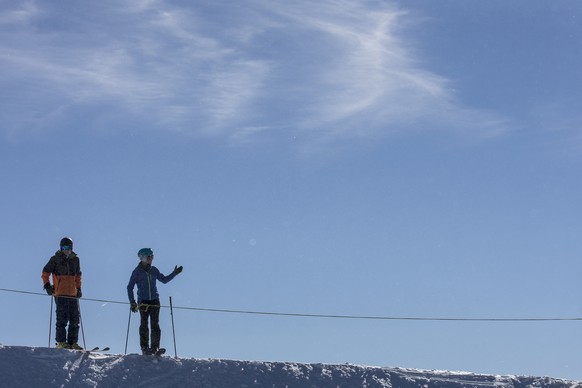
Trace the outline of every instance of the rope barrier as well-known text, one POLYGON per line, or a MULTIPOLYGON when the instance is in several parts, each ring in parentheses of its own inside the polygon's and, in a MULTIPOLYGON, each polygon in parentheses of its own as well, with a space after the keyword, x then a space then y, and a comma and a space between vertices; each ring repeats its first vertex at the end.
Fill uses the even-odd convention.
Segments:
MULTIPOLYGON (((193 307, 187 307, 173 306, 173 309, 187 310, 192 311, 220 313, 256 315, 294 317, 320 318, 337 319, 368 320, 407 321, 450 321, 473 322, 527 322, 572 321, 582 321, 582 317, 548 318, 475 318, 452 317, 450 318, 442 317, 425 317, 381 316, 343 315, 295 313, 256 311, 193 307)), ((85 301, 126 305, 131 304, 128 302, 99 299, 85 298, 81 298, 85 301)), ((45 293, 41 293, 1 288, 0 291, 40 296, 49 296, 45 293)), ((170 308, 170 306, 162 305, 159 308, 170 308)), ((61 296, 64 298, 75 298, 73 297, 61 296)))

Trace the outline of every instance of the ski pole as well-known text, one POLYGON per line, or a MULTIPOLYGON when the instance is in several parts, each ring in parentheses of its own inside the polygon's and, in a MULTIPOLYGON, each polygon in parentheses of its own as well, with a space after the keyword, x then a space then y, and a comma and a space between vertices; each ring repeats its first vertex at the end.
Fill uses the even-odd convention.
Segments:
POLYGON ((52 326, 53 308, 53 305, 54 297, 52 296, 50 296, 51 302, 50 311, 49 330, 48 346, 50 349, 51 345, 51 342, 52 326))
POLYGON ((79 319, 80 325, 83 341, 83 348, 86 349, 87 349, 85 339, 84 330, 82 320, 81 310, 80 307, 80 302, 78 298, 77 300, 79 315, 79 319))
POLYGON ((129 315, 128 322, 126 338, 125 347, 125 353, 124 353, 126 356, 127 352, 128 340, 130 328, 131 315, 132 313, 131 306, 129 310, 129 315))
POLYGON ((169 297, 170 303, 170 307, 172 324, 173 338, 174 344, 175 356, 177 359, 176 341, 175 330, 174 326, 173 307, 172 302, 172 298, 171 296, 169 297))

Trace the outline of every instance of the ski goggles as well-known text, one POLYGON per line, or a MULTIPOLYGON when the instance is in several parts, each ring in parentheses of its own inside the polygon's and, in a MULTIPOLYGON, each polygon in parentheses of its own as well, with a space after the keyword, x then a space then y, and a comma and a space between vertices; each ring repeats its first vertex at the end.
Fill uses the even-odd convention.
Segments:
POLYGON ((72 246, 68 245, 64 245, 62 246, 61 247, 61 251, 70 251, 72 250, 72 246))

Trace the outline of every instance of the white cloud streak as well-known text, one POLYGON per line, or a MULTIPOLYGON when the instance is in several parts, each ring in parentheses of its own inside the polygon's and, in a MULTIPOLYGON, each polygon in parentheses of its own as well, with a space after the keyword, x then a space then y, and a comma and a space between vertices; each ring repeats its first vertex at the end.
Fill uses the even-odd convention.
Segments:
POLYGON ((55 121, 62 122, 71 109, 82 107, 111 127, 115 127, 118 114, 107 123, 108 107, 115 106, 129 117, 139 118, 153 130, 170 130, 205 136, 223 136, 236 142, 245 141, 274 129, 302 131, 333 139, 360 136, 379 136, 430 121, 456 129, 469 126, 478 131, 492 133, 503 129, 503 122, 491 114, 461 107, 448 90, 447 80, 420 67, 398 32, 407 15, 400 10, 386 5, 347 0, 277 2, 269 1, 207 2, 180 7, 169 2, 150 0, 121 5, 117 2, 77 3, 15 2, 0 17, 1 99, 0 117, 6 130, 19 131, 28 128, 50 130, 55 121), (488 125, 474 125, 476 116, 488 125))

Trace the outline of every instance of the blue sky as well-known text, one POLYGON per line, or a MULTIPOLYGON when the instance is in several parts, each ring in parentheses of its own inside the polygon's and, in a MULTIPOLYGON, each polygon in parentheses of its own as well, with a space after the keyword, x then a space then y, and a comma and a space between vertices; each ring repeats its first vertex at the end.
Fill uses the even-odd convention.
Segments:
MULTIPOLYGON (((582 4, 568 1, 292 1, 225 1, 191 2, 150 0, 121 4, 117 2, 0 2, 0 194, 0 226, 7 272, 0 288, 41 292, 40 271, 64 235, 72 236, 83 267, 85 298, 126 301, 125 288, 141 247, 153 247, 156 264, 165 274, 181 263, 184 273, 160 289, 163 303, 171 296, 177 306, 295 313, 435 317, 582 317, 581 211, 582 109, 582 4)), ((254 316, 181 310, 174 313, 181 356, 334 363, 338 362, 507 374, 529 374, 581 379, 581 322, 522 323, 370 321, 254 316)), ((47 345, 49 298, 2 293, 4 307, 15 312, 0 324, 0 343, 37 346, 47 345)), ((123 351, 128 317, 126 305, 85 301, 82 305, 87 342, 123 351)), ((169 314, 162 315, 163 343, 172 348, 169 314)), ((138 351, 136 315, 132 317, 130 352, 138 351)))

